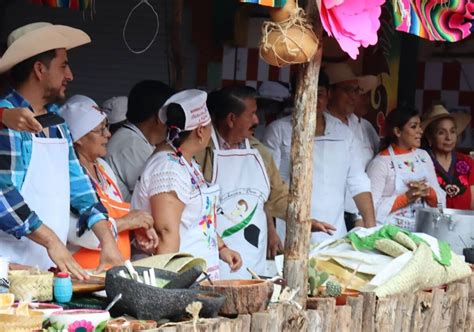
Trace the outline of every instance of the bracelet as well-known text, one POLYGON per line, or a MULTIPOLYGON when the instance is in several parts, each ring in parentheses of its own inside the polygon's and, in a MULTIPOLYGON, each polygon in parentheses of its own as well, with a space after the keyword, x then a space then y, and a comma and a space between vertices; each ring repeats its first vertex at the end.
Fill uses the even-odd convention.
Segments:
POLYGON ((222 245, 218 247, 218 252, 219 252, 225 248, 228 248, 226 244, 224 242, 222 245))

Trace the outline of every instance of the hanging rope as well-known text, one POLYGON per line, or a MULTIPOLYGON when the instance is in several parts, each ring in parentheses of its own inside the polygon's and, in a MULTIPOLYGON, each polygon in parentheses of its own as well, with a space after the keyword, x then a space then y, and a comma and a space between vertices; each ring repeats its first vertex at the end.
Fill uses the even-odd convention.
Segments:
POLYGON ((134 6, 127 17, 123 29, 123 39, 125 44, 130 51, 135 54, 141 54, 147 51, 152 45, 156 39, 157 35, 158 35, 160 23, 158 14, 154 8, 149 2, 148 0, 140 0, 138 4, 134 6), (140 50, 136 50, 131 47, 127 41, 126 36, 126 30, 130 19, 135 10, 142 5, 147 5, 151 10, 154 14, 156 19, 156 28, 153 37, 146 47, 140 50))

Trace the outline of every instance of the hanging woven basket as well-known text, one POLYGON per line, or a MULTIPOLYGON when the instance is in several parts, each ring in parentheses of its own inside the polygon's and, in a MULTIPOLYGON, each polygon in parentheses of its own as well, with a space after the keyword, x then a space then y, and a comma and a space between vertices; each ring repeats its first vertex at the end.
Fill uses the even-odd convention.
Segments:
POLYGON ((260 44, 260 57, 265 60, 268 64, 279 67, 293 64, 297 64, 309 62, 314 55, 318 47, 318 39, 314 33, 313 28, 308 22, 305 16, 303 9, 297 7, 292 15, 288 19, 279 22, 265 21, 262 27, 262 40, 260 44))

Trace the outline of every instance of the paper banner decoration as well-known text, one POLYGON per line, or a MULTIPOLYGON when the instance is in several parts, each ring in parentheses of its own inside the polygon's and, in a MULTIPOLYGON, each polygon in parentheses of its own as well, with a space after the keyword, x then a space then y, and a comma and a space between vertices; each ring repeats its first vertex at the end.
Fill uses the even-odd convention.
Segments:
POLYGON ((93 0, 30 0, 30 3, 38 5, 49 6, 47 7, 58 8, 67 8, 75 10, 87 10, 91 8, 91 4, 93 0))
POLYGON ((358 48, 361 46, 366 47, 377 44, 377 32, 380 27, 380 23, 379 19, 381 12, 381 7, 386 0, 321 0, 320 10, 320 14, 323 27, 328 34, 337 40, 342 50, 349 54, 352 59, 356 59, 359 53, 358 48))
POLYGON ((455 42, 467 38, 471 33, 472 24, 474 19, 474 2, 471 0, 394 0, 393 7, 396 29, 400 31, 416 35, 420 37, 434 41, 442 41, 455 42))
POLYGON ((286 5, 286 0, 240 0, 240 2, 245 3, 251 3, 258 4, 263 6, 279 8, 284 7, 285 3, 286 5))

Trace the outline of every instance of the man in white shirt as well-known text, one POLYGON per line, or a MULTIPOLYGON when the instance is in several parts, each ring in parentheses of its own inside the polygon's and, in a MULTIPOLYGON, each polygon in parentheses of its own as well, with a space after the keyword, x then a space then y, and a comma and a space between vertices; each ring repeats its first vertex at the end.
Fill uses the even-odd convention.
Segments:
MULTIPOLYGON (((354 157, 353 162, 361 162, 365 171, 369 163, 373 158, 377 152, 378 142, 374 142, 368 137, 360 119, 354 113, 360 101, 360 95, 368 92, 377 86, 378 82, 377 77, 373 76, 356 76, 348 64, 344 62, 342 63, 333 63, 328 65, 324 68, 329 78, 330 87, 329 90, 328 111, 330 115, 334 117, 334 120, 345 126, 351 131, 355 138, 354 157)), ((351 229, 353 224, 359 224, 361 217, 354 202, 351 198, 351 194, 347 191, 346 196, 345 207, 347 224, 351 229)))
POLYGON ((126 115, 128 122, 123 125, 111 138, 107 148, 108 152, 106 159, 117 177, 119 188, 125 201, 130 202, 131 198, 136 182, 142 171, 146 161, 153 152, 156 145, 164 140, 166 136, 166 129, 164 124, 162 124, 158 117, 158 112, 164 103, 175 91, 167 85, 159 81, 145 80, 136 84, 131 90, 128 97, 128 107, 126 115))
MULTIPOLYGON (((354 147, 354 136, 347 127, 342 125, 333 117, 324 111, 327 105, 329 82, 327 75, 322 71, 319 78, 317 116, 317 125, 314 142, 313 164, 314 163, 311 209, 311 218, 329 223, 336 227, 336 231, 332 237, 342 237, 347 233, 344 221, 344 204, 346 188, 350 191, 356 202, 364 218, 362 226, 370 227, 375 226, 375 220, 372 199, 370 192, 370 182, 363 169, 361 163, 353 163, 354 147)), ((265 133, 264 143, 269 147, 284 179, 288 180, 290 175, 290 151, 292 131, 291 116, 276 121, 270 124, 265 133)), ((311 242, 320 242, 330 237, 329 234, 313 233, 311 242)), ((279 234, 283 237, 284 233, 279 222, 277 226, 279 234)))

